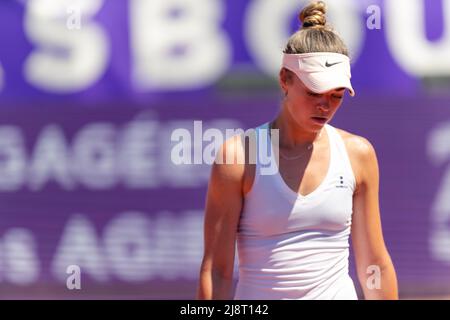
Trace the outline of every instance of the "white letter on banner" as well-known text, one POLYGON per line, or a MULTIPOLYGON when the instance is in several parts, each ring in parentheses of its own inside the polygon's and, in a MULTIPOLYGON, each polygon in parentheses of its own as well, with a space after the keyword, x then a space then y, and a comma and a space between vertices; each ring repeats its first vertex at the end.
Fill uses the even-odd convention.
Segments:
MULTIPOLYGON (((275 1, 271 0, 256 0, 249 3, 247 14, 245 30, 245 38, 250 53, 261 70, 271 75, 277 75, 281 66, 282 52, 291 33, 290 24, 293 18, 297 16, 301 8, 308 3, 308 1, 288 0, 275 1)), ((336 31, 340 34, 347 45, 351 54, 353 64, 356 60, 363 43, 364 32, 365 30, 362 17, 359 12, 361 6, 354 1, 348 0, 327 0, 327 6, 329 10, 331 23, 336 31)))
POLYGON ((88 275, 97 281, 104 281, 108 280, 108 271, 106 261, 101 244, 98 240, 97 234, 94 225, 84 215, 74 215, 68 221, 56 250, 52 263, 52 271, 55 277, 62 281, 66 281, 66 270, 68 265, 76 265, 83 269, 83 274, 88 275))
POLYGON ((27 163, 26 148, 22 132, 17 126, 4 125, 6 126, 0 126, 0 158, 3 158, 0 162, 0 191, 15 191, 21 188, 26 178, 27 168, 27 163))
POLYGON ((28 229, 15 228, 7 231, 3 237, 3 254, 5 279, 9 281, 10 283, 18 285, 28 285, 38 281, 40 269, 39 264, 39 260, 36 254, 36 242, 32 234, 28 229))
POLYGON ((442 176, 442 180, 431 209, 430 226, 431 226, 430 235, 430 250, 434 258, 439 261, 444 262, 450 265, 450 196, 450 146, 449 142, 450 136, 450 121, 433 130, 428 140, 428 154, 430 159, 437 165, 441 166, 447 162, 447 169, 442 176))
POLYGON ((132 0, 130 4, 131 43, 133 59, 133 80, 137 89, 142 90, 168 90, 195 89, 210 85, 223 75, 230 65, 231 51, 228 38, 220 28, 224 13, 222 1, 214 0, 132 0))
POLYGON ((143 189, 147 188, 158 187, 160 182, 157 175, 158 171, 158 162, 156 158, 159 146, 156 139, 160 133, 157 120, 147 119, 137 119, 130 122, 124 126, 118 147, 120 151, 118 159, 118 169, 122 176, 124 185, 128 188, 135 189, 143 189))
POLYGON ((426 39, 425 2, 422 0, 385 0, 386 24, 386 37, 391 54, 404 71, 414 76, 450 76, 450 0, 443 0, 443 12, 445 24, 445 30, 443 38, 439 41, 433 42, 426 39))
POLYGON ((29 186, 31 190, 36 191, 41 190, 49 181, 53 180, 59 184, 64 190, 71 190, 74 186, 74 182, 71 175, 70 164, 70 152, 68 149, 68 145, 62 128, 57 125, 52 124, 45 127, 40 135, 38 137, 33 152, 32 160, 29 167, 29 186))
POLYGON ((119 174, 118 169, 116 150, 117 131, 113 125, 109 123, 89 123, 80 131, 76 135, 73 142, 73 171, 76 173, 79 180, 83 185, 90 189, 96 190, 109 189, 115 186, 118 181, 119 174))
POLYGON ((95 15, 103 5, 103 0, 28 0, 26 4, 26 11, 24 21, 24 30, 30 41, 38 47, 27 57, 24 67, 24 75, 27 81, 38 88, 53 93, 74 93, 86 89, 100 79, 106 70, 109 59, 109 43, 106 33, 96 24, 89 22, 89 18, 95 15), (80 30, 68 29, 67 24, 67 8, 79 8, 83 15, 83 24, 80 30))
POLYGON ((141 212, 130 212, 124 213, 110 221, 105 227, 103 236, 105 252, 109 260, 111 270, 117 278, 123 281, 135 282, 151 280, 154 272, 153 263, 154 256, 153 252, 155 244, 151 232, 152 226, 146 215, 141 212))

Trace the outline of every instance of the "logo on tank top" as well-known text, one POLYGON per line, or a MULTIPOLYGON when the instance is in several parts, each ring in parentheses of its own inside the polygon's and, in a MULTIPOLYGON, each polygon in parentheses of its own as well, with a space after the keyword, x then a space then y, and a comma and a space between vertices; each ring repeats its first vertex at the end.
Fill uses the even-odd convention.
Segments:
POLYGON ((344 184, 344 176, 342 175, 339 176, 339 181, 337 185, 336 184, 336 188, 348 188, 348 186, 344 184))

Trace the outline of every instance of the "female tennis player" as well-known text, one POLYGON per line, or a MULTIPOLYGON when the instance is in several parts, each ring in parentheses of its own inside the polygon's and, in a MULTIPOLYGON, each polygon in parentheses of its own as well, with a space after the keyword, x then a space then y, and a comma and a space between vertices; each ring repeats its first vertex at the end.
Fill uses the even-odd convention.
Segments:
MULTIPOLYGON (((204 255, 201 267, 197 299, 357 299, 356 291, 348 270, 349 258, 349 238, 351 234, 358 277, 365 299, 398 299, 396 273, 383 239, 379 209, 379 174, 375 150, 367 139, 333 127, 328 124, 342 103, 345 91, 355 94, 350 81, 350 63, 346 46, 340 38, 326 23, 326 6, 319 0, 306 6, 299 15, 303 27, 290 38, 284 51, 282 67, 279 74, 279 80, 284 96, 280 112, 275 119, 260 126, 255 129, 279 129, 279 147, 277 152, 269 140, 278 169, 276 174, 263 174, 260 163, 213 164, 207 193, 204 230, 204 255), (239 278, 235 292, 232 291, 236 241, 239 258, 239 278)), ((218 155, 223 156, 236 151, 238 157, 251 151, 238 135, 223 144, 218 155)))

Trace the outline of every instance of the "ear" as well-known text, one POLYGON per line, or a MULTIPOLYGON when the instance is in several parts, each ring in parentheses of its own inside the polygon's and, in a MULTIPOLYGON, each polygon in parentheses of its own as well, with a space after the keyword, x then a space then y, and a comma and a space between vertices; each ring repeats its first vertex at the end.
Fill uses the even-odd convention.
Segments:
POLYGON ((280 86, 283 91, 286 96, 287 94, 289 85, 291 84, 292 80, 292 72, 288 70, 285 68, 281 68, 279 74, 279 82, 280 86))

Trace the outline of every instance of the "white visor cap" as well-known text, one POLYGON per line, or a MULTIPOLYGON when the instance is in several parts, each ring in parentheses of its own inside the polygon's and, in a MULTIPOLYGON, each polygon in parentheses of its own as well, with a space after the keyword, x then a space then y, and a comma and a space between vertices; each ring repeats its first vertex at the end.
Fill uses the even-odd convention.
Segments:
POLYGON ((356 95, 351 83, 350 59, 345 55, 337 53, 323 52, 314 52, 316 53, 294 54, 283 54, 283 67, 295 73, 308 89, 316 93, 324 93, 331 90, 339 88, 347 88, 352 96, 356 95))

